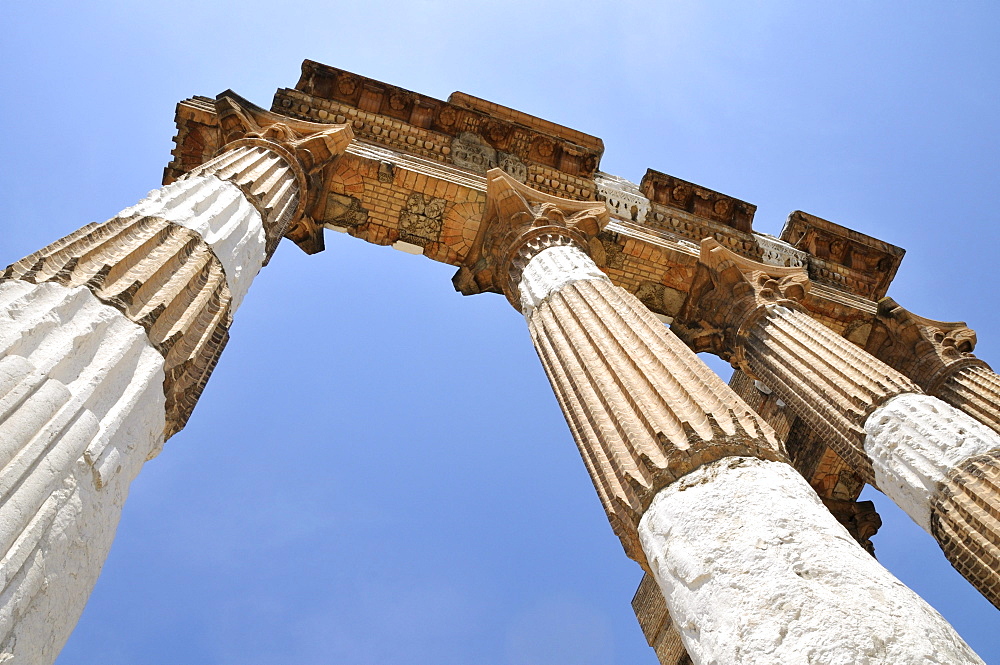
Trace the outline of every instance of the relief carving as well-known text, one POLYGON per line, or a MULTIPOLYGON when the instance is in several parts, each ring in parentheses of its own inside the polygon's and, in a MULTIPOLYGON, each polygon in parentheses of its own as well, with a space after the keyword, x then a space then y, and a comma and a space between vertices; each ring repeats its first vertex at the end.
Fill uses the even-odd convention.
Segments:
POLYGON ((963 322, 942 322, 918 316, 902 307, 891 298, 887 297, 879 301, 876 323, 869 337, 866 349, 881 360, 912 379, 931 395, 950 376, 963 367, 972 366, 989 367, 972 353, 977 341, 975 332, 963 322))
POLYGON ((451 145, 451 154, 452 162, 457 166, 484 174, 491 169, 499 168, 506 172, 519 182, 525 182, 527 178, 527 166, 513 154, 497 151, 492 147, 480 136, 471 132, 462 132, 453 139, 451 145))
POLYGON ((406 206, 400 215, 400 239, 422 245, 430 241, 439 242, 443 224, 443 216, 447 203, 446 199, 427 196, 415 191, 408 198, 406 206))
POLYGON ((740 346, 737 339, 750 322, 762 315, 766 306, 775 304, 798 309, 811 284, 803 268, 770 266, 740 256, 726 249, 713 239, 707 238, 702 242, 700 261, 687 298, 671 329, 696 352, 710 351, 746 371, 737 356, 740 346))
POLYGON ((520 183, 496 167, 487 173, 487 205, 475 240, 466 258, 466 263, 452 279, 456 289, 466 295, 490 291, 504 293, 514 307, 520 310, 518 288, 522 271, 532 257, 549 247, 571 244, 588 253, 590 239, 597 235, 610 220, 606 207, 599 203, 564 199, 540 192, 520 183))
POLYGON ((359 198, 331 192, 327 196, 327 203, 325 211, 324 223, 334 226, 343 227, 355 227, 367 222, 369 213, 362 205, 359 198))

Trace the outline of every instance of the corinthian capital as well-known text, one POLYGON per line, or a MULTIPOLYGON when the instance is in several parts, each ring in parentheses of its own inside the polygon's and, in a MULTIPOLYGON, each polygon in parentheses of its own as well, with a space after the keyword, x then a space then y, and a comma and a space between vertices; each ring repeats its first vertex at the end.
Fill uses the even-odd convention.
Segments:
POLYGON ((935 394, 938 386, 949 377, 962 368, 972 366, 988 368, 987 364, 972 353, 977 342, 976 333, 963 322, 942 322, 919 316, 902 307, 891 298, 887 297, 879 301, 876 322, 865 349, 887 364, 916 382, 922 389, 931 394, 935 394))
POLYGON ((565 199, 540 192, 517 181, 500 169, 492 169, 487 172, 487 202, 484 216, 466 263, 453 278, 456 289, 466 295, 490 291, 503 293, 515 308, 520 309, 518 287, 523 269, 532 258, 548 247, 572 245, 589 254, 589 240, 598 234, 609 221, 609 213, 603 203, 565 199))
MULTIPOLYGON (((339 155, 343 153, 353 139, 353 133, 349 125, 332 125, 295 120, 261 109, 229 90, 216 97, 215 110, 218 119, 220 154, 241 147, 260 147, 274 152, 286 162, 293 175, 298 191, 297 204, 291 216, 281 228, 278 237, 288 237, 310 255, 324 249, 322 227, 314 222, 313 211, 322 194, 328 168, 339 155)), ((260 201, 259 182, 255 188, 234 178, 257 208, 267 207, 266 202, 260 201)), ((201 167, 191 171, 197 174, 201 167)))
POLYGON ((709 351, 735 363, 739 337, 760 315, 768 305, 781 305, 796 309, 809 290, 810 282, 805 269, 800 267, 778 267, 756 262, 729 251, 712 238, 702 240, 698 267, 686 300, 672 326, 672 330, 696 352, 709 351))

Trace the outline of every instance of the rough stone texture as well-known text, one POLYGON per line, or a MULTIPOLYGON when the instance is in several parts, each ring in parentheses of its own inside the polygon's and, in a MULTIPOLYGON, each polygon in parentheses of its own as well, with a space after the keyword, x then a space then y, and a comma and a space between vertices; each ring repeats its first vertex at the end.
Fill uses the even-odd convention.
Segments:
POLYGON ((968 458, 949 474, 935 498, 932 506, 931 529, 950 562, 967 579, 1000 610, 1000 499, 1000 451, 995 450, 989 453, 968 458))
MULTIPOLYGON (((86 286, 102 301, 116 308, 147 331, 149 340, 165 359, 166 439, 181 429, 187 421, 228 339, 228 330, 232 320, 232 300, 222 264, 198 232, 158 217, 116 217, 103 224, 90 224, 10 266, 3 276, 33 283, 53 282, 71 287, 86 286)), ((237 187, 214 178, 197 181, 209 187, 209 193, 222 191, 240 197, 217 207, 208 202, 201 210, 204 215, 215 214, 225 221, 234 216, 260 220, 256 211, 244 201, 237 187)), ((214 224, 203 216, 202 228, 234 228, 238 237, 246 235, 237 224, 214 224)), ((252 271, 244 267, 243 274, 248 278, 252 271)), ((193 194, 187 199, 206 200, 193 194)), ((252 258, 259 264, 262 253, 252 258)))
POLYGON ((877 486, 927 531, 931 532, 930 509, 932 499, 951 471, 968 458, 1000 449, 1000 435, 935 397, 913 394, 904 394, 893 398, 873 412, 865 424, 865 449, 871 459, 877 486))
POLYGON ((952 373, 932 391, 935 396, 963 411, 1000 434, 1000 377, 984 364, 963 367, 952 373))
POLYGON ((799 474, 786 464, 756 459, 732 457, 704 465, 658 493, 638 526, 642 545, 693 663, 739 665, 821 663, 825 665, 874 665, 982 663, 941 616, 870 557, 833 518, 799 474))
MULTIPOLYGON (((525 309, 531 336, 613 528, 630 557, 645 565, 635 526, 657 490, 703 464, 733 454, 783 460, 783 454, 771 428, 631 294, 611 284, 605 276, 570 281, 558 273, 563 262, 544 258, 556 249, 544 250, 534 257, 523 272, 521 293, 548 296, 525 309)), ((578 248, 558 248, 558 257, 572 257, 570 264, 579 276, 594 274, 597 266, 578 248)))
POLYGON ((190 229, 201 237, 221 264, 231 295, 233 311, 238 308, 266 258, 264 228, 260 214, 237 185, 209 175, 202 175, 186 178, 152 192, 135 206, 123 210, 117 217, 153 217, 190 229))
POLYGON ((149 343, 145 330, 80 286, 72 288, 53 283, 33 284, 18 280, 1 280, 0 285, 0 586, 0 662, 43 664, 53 661, 76 623, 109 550, 129 486, 144 462, 162 446, 164 429, 163 356, 149 343))
POLYGON ((529 321, 534 309, 553 293, 574 282, 591 279, 608 280, 591 259, 577 247, 569 246, 555 246, 542 251, 525 267, 519 289, 522 311, 529 321))
POLYGON ((803 268, 781 268, 758 263, 732 253, 711 239, 703 240, 699 268, 686 301, 673 326, 680 336, 697 351, 714 351, 774 391, 812 429, 827 440, 829 446, 869 483, 873 478, 863 447, 865 418, 884 400, 900 393, 921 391, 914 383, 802 311, 801 303, 812 286, 803 268))
POLYGON ((691 661, 680 637, 670 618, 663 595, 655 579, 650 574, 645 573, 632 601, 632 606, 648 644, 653 648, 661 665, 690 665, 691 661))

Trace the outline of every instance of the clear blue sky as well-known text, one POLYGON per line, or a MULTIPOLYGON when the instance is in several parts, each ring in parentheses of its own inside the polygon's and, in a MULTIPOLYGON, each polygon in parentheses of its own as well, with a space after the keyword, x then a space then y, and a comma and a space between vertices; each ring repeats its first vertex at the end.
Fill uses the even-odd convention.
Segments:
MULTIPOLYGON (((864 2, 821 3, 527 2, 210 3, 210 2, 0 3, 4 138, 0 143, 0 189, 5 205, 0 236, 0 264, 7 264, 90 221, 106 219, 157 186, 170 154, 174 103, 185 97, 231 89, 266 107, 275 89, 295 85, 301 59, 310 58, 440 98, 458 89, 604 138, 603 170, 638 181, 648 166, 755 203, 757 229, 777 235, 788 212, 801 209, 907 248, 908 252, 890 294, 917 314, 967 322, 980 332, 979 355, 1000 367, 1000 316, 997 312, 1000 123, 1000 12, 996 3, 864 2)), ((532 349, 523 321, 499 295, 461 297, 451 289, 452 268, 330 233, 327 252, 308 258, 289 243, 261 274, 236 319, 230 344, 188 426, 136 480, 104 573, 58 665, 220 664, 655 665, 629 607, 641 570, 624 556, 609 527, 532 349)), ((946 616, 989 663, 1000 664, 1000 615, 953 571, 932 540, 873 491, 885 524, 876 541, 879 559, 946 616)))

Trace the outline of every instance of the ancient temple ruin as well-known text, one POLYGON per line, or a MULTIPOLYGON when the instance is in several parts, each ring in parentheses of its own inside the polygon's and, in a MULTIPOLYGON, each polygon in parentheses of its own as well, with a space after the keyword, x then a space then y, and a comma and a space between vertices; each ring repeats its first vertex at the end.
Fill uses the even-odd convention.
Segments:
POLYGON ((857 500, 865 483, 880 489, 936 539, 951 564, 1000 608, 1000 378, 973 353, 976 334, 963 324, 926 320, 885 296, 904 250, 805 212, 792 212, 779 238, 753 231, 754 205, 652 169, 637 184, 601 171, 602 140, 463 93, 439 100, 307 60, 296 88, 278 90, 268 111, 230 91, 177 104, 175 147, 160 190, 101 224, 90 224, 7 267, 0 282, 0 577, 0 662, 52 663, 74 627, 110 547, 128 487, 140 469, 185 425, 229 339, 234 313, 283 237, 311 255, 324 250, 324 232, 335 231, 456 266, 453 286, 463 294, 500 293, 521 314, 615 534, 629 557, 646 571, 632 606, 661 663, 937 662, 982 663, 946 622, 875 560, 870 540, 881 524, 870 503, 857 500), (736 368, 728 386, 697 357, 712 352, 736 368))

